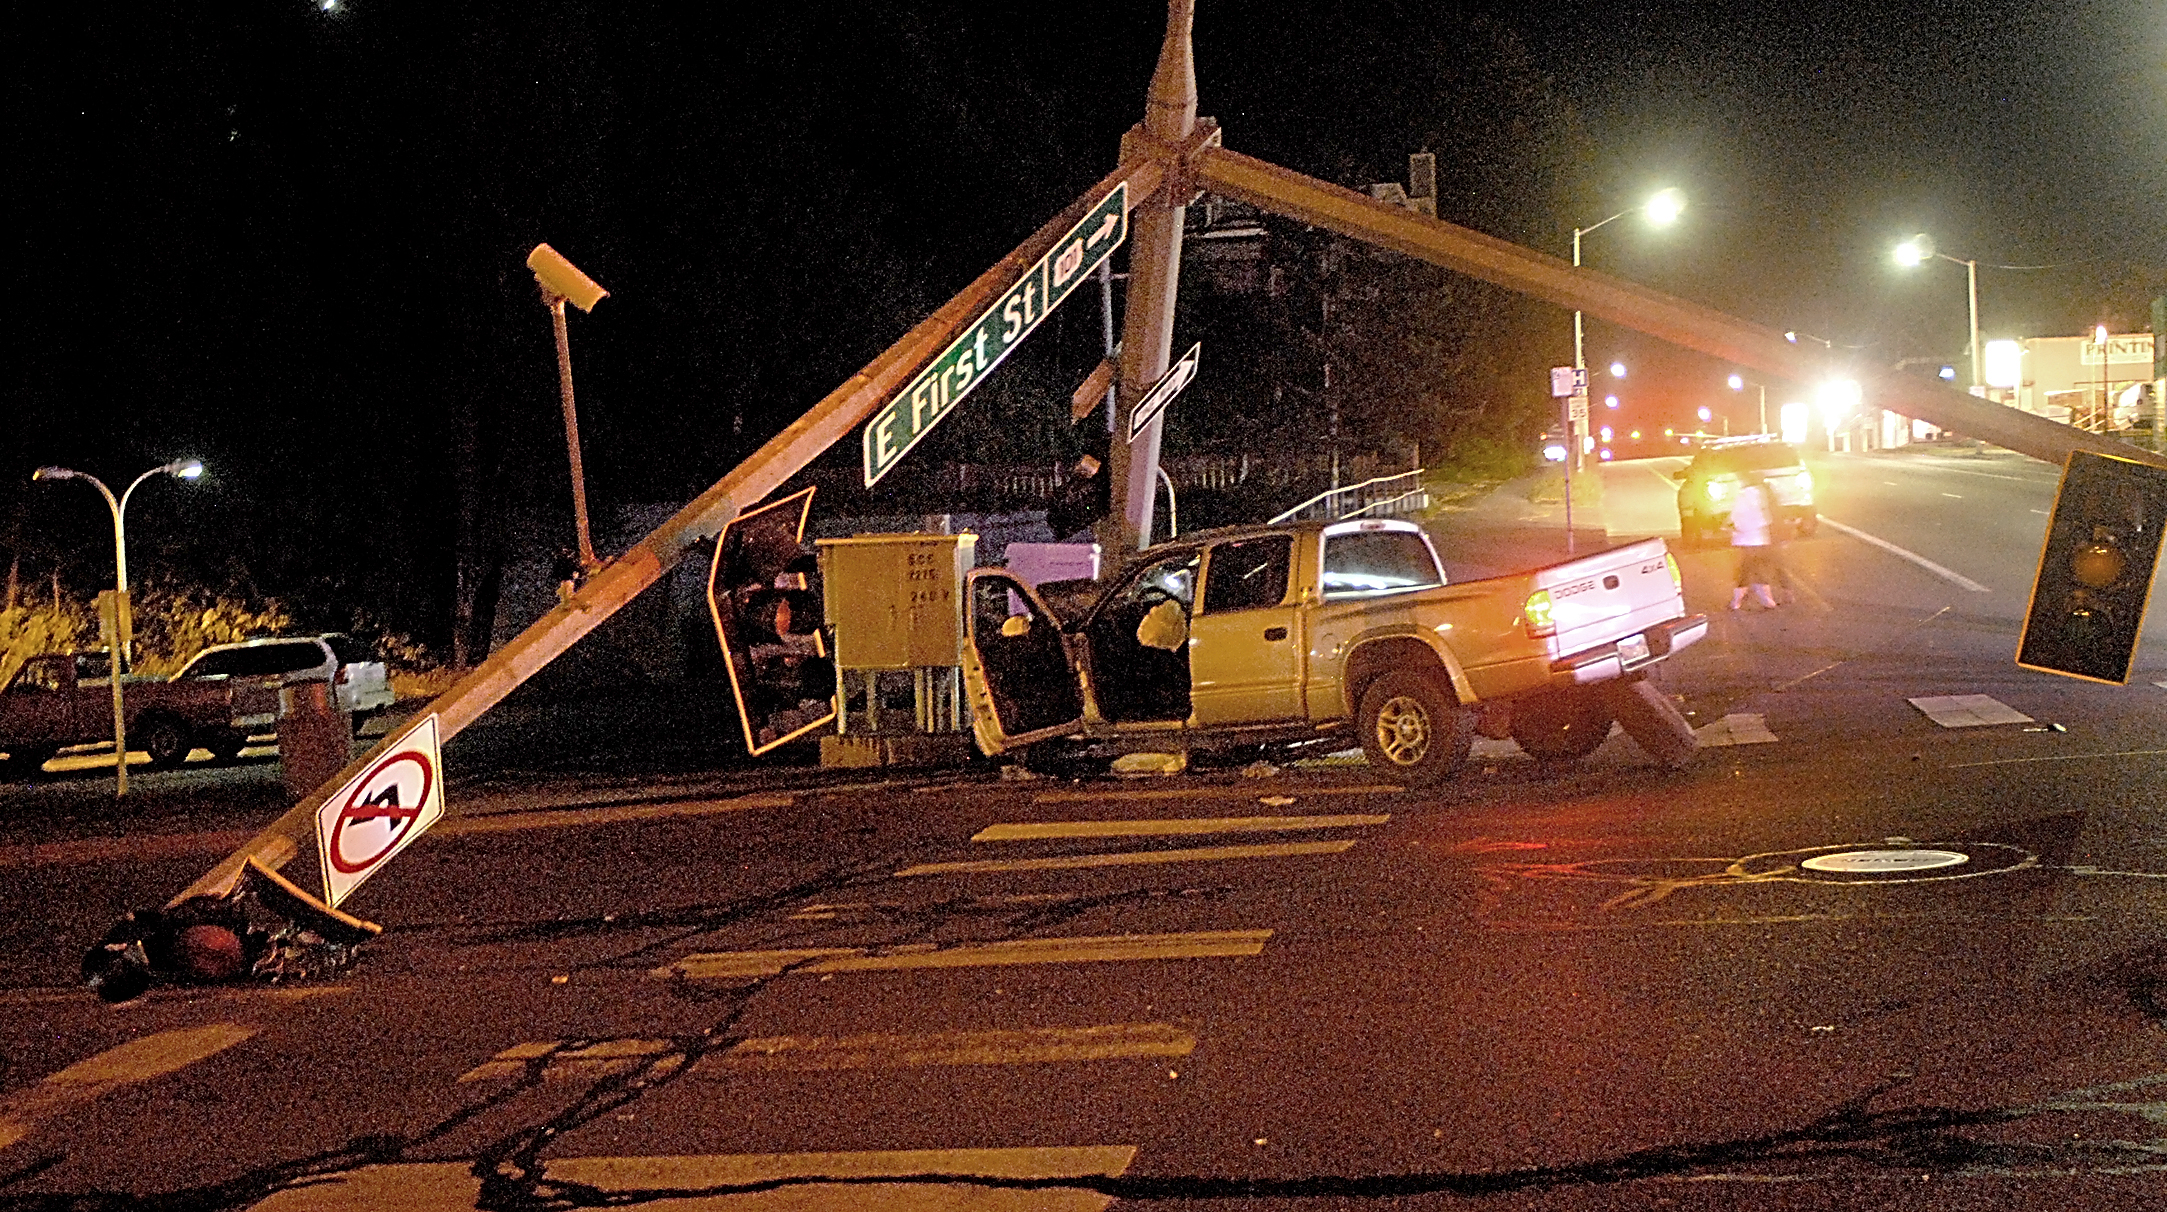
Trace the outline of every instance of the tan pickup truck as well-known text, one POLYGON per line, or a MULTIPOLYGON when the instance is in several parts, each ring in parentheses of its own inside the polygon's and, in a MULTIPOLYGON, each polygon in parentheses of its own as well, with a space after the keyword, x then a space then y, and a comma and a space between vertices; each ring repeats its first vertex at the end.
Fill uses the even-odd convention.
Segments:
POLYGON ((1358 738, 1372 765, 1398 781, 1419 785, 1447 778, 1465 761, 1476 733, 1511 737, 1538 759, 1574 759, 1594 750, 1618 721, 1659 761, 1679 765, 1692 753, 1692 734, 1669 701, 1640 680, 1645 670, 1706 635, 1707 619, 1684 610, 1678 567, 1660 538, 1638 542, 1535 571, 1451 584, 1424 531, 1403 520, 1358 520, 1234 528, 1191 536, 1150 549, 1061 620, 1046 600, 1076 601, 1050 587, 1045 597, 1003 570, 978 570, 970 574, 964 672, 979 747, 989 755, 1062 736, 1123 742, 1130 748, 1215 747, 1358 738))

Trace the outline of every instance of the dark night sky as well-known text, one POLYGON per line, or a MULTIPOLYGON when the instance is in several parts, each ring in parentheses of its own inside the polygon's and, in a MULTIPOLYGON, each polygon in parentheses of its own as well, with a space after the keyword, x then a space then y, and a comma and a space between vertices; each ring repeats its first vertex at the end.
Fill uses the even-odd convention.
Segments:
MULTIPOLYGON (((1050 0, 1012 10, 952 3, 394 5, 386 0, 251 0, 230 5, 17 7, 8 20, 9 227, 17 241, 0 435, 0 541, 87 587, 108 565, 102 516, 80 486, 22 484, 37 464, 65 463, 116 481, 180 453, 209 461, 216 483, 149 486, 131 512, 131 562, 334 606, 364 599, 383 623, 423 635, 442 625, 461 493, 503 513, 561 511, 563 471, 547 325, 521 258, 546 239, 616 293, 572 333, 596 501, 688 497, 1103 173, 1139 110, 1165 16, 1154 0, 1050 0)), ((1922 230, 1953 255, 2047 270, 1981 269, 1983 323, 1989 337, 2137 329, 2167 270, 2167 0, 2029 4, 1444 4, 1198 0, 1201 111, 1222 120, 1227 145, 1349 184, 1394 177, 1464 70, 1489 71, 1579 132, 1559 170, 1517 189, 1448 193, 1445 216, 1564 255, 1572 230, 1672 185, 1689 195, 1687 219, 1660 235, 1623 220, 1588 239, 1589 264, 1773 325, 1828 335, 1863 358, 1959 357, 1966 336, 1961 268, 1892 269, 1888 247, 1922 230), (1463 63, 1462 30, 1483 16, 1520 39, 1524 63, 1463 63)), ((1478 155, 1511 137, 1515 114, 1461 109, 1478 155)), ((1662 360, 1630 336, 1599 330, 1596 349, 1662 360)))

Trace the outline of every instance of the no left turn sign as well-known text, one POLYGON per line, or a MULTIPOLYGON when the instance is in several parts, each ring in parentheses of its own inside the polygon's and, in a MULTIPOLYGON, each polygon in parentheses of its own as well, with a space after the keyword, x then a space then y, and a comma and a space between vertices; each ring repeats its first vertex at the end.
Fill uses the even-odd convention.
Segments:
POLYGON ((335 909, 350 893, 441 818, 444 811, 437 717, 433 713, 405 735, 396 747, 384 754, 322 804, 317 813, 317 829, 325 902, 335 909))

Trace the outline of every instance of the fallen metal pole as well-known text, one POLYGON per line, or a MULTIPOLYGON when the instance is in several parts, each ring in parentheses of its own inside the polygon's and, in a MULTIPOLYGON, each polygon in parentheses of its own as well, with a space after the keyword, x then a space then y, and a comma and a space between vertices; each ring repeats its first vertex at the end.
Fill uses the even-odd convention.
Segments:
MULTIPOLYGON (((1830 369, 1777 332, 1655 290, 1573 266, 1561 260, 1219 147, 1205 147, 1196 152, 1192 170, 1209 191, 1571 309, 1579 310, 1672 343, 1795 382, 1810 383, 1826 377, 1830 369)), ((1869 404, 2058 465, 2077 449, 2167 467, 2167 457, 1981 399, 1939 381, 1872 370, 1860 376, 1869 404)))
POLYGON ((745 506, 761 501, 867 418, 1011 286, 1119 182, 1128 181, 1131 204, 1155 191, 1166 175, 1163 163, 1146 159, 1116 169, 936 311, 625 554, 604 564, 571 596, 458 681, 404 727, 398 728, 173 898, 168 907, 198 896, 229 893, 250 858, 272 871, 315 845, 314 818, 323 802, 380 756, 396 749, 430 714, 437 717, 440 739, 448 740, 663 576, 696 544, 715 535, 745 506))

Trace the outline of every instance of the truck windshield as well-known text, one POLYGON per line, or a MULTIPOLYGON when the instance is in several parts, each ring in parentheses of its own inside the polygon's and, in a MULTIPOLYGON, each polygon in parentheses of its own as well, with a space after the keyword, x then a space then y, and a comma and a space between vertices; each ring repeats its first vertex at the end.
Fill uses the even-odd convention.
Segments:
POLYGON ((1327 538, 1322 561, 1322 589, 1327 600, 1378 595, 1439 586, 1443 583, 1434 558, 1420 535, 1399 530, 1349 533, 1327 538))

